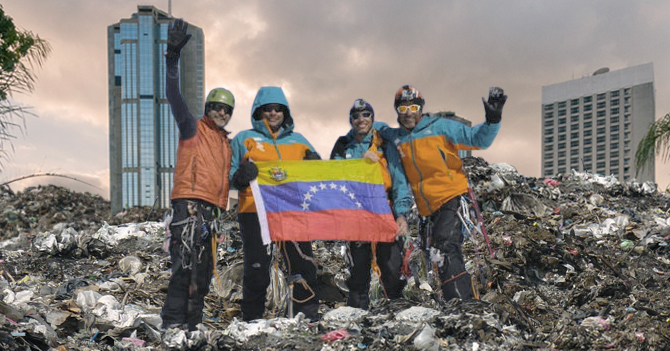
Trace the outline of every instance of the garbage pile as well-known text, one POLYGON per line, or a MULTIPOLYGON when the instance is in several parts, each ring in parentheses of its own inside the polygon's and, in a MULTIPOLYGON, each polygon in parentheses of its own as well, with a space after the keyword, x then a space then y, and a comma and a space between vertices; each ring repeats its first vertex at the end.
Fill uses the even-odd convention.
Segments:
MULTIPOLYGON (((56 187, 31 188, 16 194, 1 191, 0 250, 0 349, 17 350, 485 350, 587 349, 666 350, 670 348, 670 302, 666 297, 670 272, 670 195, 657 191, 655 183, 619 183, 615 178, 577 172, 549 178, 525 177, 508 164, 489 164, 479 157, 463 160, 484 226, 478 226, 478 212, 473 208, 463 249, 478 299, 442 301, 435 278, 416 247, 407 257, 412 274, 400 300, 385 300, 376 277, 371 288, 371 308, 367 311, 346 307, 348 270, 342 256, 343 242, 314 242, 320 284, 321 320, 309 321, 301 314, 287 319, 287 289, 280 265, 273 269, 265 319, 246 323, 240 317, 242 268, 241 241, 234 211, 226 213, 225 240, 218 246, 216 272, 199 331, 162 330, 160 314, 170 274, 170 259, 162 250, 164 230, 158 219, 145 220, 151 211, 159 218, 162 212, 143 208, 141 215, 110 216, 108 204, 102 199, 56 187)), ((416 240, 418 217, 411 220, 412 241, 416 240)))

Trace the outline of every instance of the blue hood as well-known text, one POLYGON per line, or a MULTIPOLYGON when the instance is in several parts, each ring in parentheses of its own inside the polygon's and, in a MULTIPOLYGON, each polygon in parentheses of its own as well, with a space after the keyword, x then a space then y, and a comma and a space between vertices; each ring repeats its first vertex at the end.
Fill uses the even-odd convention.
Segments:
POLYGON ((258 131, 264 132, 264 123, 255 118, 258 108, 263 105, 273 103, 280 104, 286 107, 287 112, 284 117, 284 121, 281 127, 286 130, 292 130, 294 122, 290 113, 288 102, 281 87, 267 86, 260 88, 256 96, 252 105, 251 118, 252 126, 258 131))

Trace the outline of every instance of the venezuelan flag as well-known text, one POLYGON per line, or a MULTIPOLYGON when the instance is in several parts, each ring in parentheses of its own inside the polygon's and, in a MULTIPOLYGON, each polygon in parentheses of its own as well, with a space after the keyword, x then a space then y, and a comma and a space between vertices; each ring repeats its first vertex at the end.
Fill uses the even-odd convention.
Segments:
POLYGON ((397 228, 384 187, 380 164, 364 159, 350 160, 257 162, 259 173, 257 179, 251 182, 252 190, 259 218, 264 244, 274 241, 342 240, 349 241, 390 242, 394 241, 397 228))

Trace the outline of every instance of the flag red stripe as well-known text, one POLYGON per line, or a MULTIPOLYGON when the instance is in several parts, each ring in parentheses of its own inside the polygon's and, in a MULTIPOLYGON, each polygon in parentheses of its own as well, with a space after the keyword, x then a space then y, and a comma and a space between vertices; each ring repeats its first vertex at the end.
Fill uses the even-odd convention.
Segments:
POLYGON ((298 211, 288 211, 276 213, 267 213, 270 234, 272 241, 298 241, 331 240, 390 242, 394 241, 397 227, 392 214, 376 214, 359 210, 328 210, 326 211, 312 211, 308 212, 298 211))

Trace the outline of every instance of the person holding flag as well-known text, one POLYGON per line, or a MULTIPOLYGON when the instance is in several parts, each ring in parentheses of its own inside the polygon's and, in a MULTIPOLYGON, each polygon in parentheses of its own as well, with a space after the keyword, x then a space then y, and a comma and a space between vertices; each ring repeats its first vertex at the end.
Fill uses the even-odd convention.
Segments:
MULTIPOLYGON (((263 318, 265 310, 266 291, 270 283, 271 245, 264 245, 261 235, 261 228, 252 192, 249 186, 251 181, 257 177, 258 169, 254 162, 259 161, 313 160, 321 158, 310 143, 300 134, 294 131, 294 121, 290 112, 288 102, 281 87, 266 86, 259 89, 252 105, 251 123, 253 128, 239 133, 233 138, 232 145, 233 152, 230 179, 233 187, 239 190, 238 218, 243 245, 244 261, 242 311, 242 320, 247 321, 263 318)), ((295 284, 291 298, 294 313, 302 312, 312 321, 318 320, 318 310, 319 304, 316 271, 316 264, 312 256, 311 242, 282 241, 278 243, 286 262, 290 280, 300 274, 300 284, 295 284)))
POLYGON ((416 204, 420 215, 428 218, 420 233, 430 255, 430 261, 437 266, 443 298, 447 301, 453 298, 469 299, 473 297, 470 275, 465 268, 462 250, 463 233, 458 215, 461 197, 468 193, 467 177, 464 172, 461 159, 458 155, 459 150, 485 149, 491 145, 499 130, 503 107, 507 98, 501 88, 490 88, 488 100, 483 100, 486 122, 470 127, 453 120, 423 114, 424 98, 418 90, 406 84, 396 92, 394 102, 400 128, 380 126, 379 130, 383 138, 396 146, 399 152, 404 171, 411 186, 416 204))
MULTIPOLYGON (((356 99, 349 113, 349 121, 352 127, 347 135, 339 137, 330 155, 330 159, 352 159, 365 158, 379 163, 390 203, 398 228, 395 239, 401 238, 408 234, 408 228, 406 217, 412 204, 412 200, 406 178, 403 172, 396 148, 392 143, 384 142, 377 130, 373 129, 374 117, 373 107, 366 101, 362 99, 356 99)), ((346 281, 349 289, 348 306, 364 309, 369 309, 369 292, 371 279, 370 270, 372 265, 379 276, 385 297, 395 299, 402 297, 402 290, 406 282, 400 278, 400 268, 402 264, 402 254, 398 242, 372 242, 357 241, 348 243, 351 262, 351 277, 346 281)))

